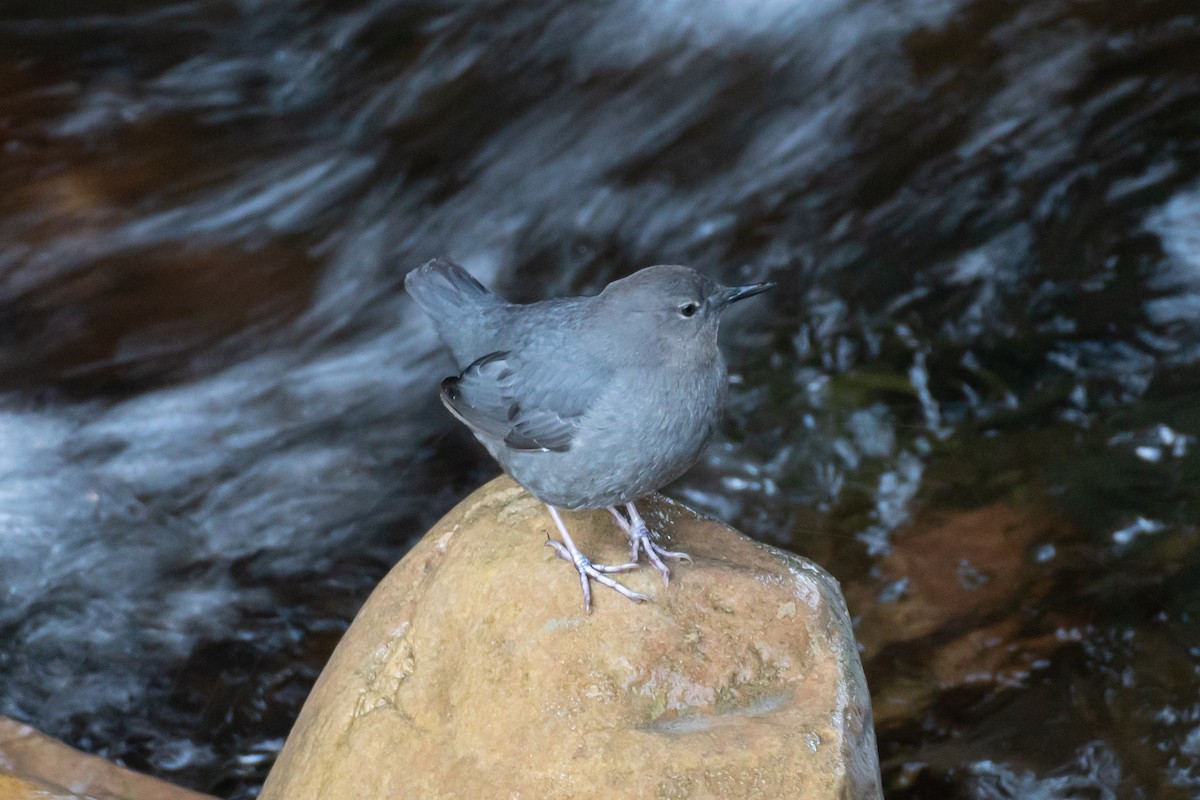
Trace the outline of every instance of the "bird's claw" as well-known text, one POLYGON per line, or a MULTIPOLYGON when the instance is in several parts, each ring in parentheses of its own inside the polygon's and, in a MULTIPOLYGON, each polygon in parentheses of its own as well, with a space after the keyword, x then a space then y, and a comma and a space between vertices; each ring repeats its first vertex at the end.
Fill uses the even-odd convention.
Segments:
POLYGON ((684 552, 668 550, 658 545, 654 540, 648 528, 644 525, 632 527, 629 533, 631 548, 631 560, 636 562, 643 550, 646 554, 648 559, 663 577, 664 585, 669 585, 670 571, 662 559, 692 562, 691 556, 684 552))
POLYGON ((553 547, 558 556, 574 565, 579 575, 584 598, 585 611, 590 613, 591 600, 590 581, 595 580, 621 594, 630 600, 638 603, 650 600, 648 596, 632 590, 609 577, 606 573, 617 573, 626 572, 637 568, 638 564, 634 562, 616 565, 595 564, 580 552, 573 553, 564 544, 549 539, 546 544, 553 547))

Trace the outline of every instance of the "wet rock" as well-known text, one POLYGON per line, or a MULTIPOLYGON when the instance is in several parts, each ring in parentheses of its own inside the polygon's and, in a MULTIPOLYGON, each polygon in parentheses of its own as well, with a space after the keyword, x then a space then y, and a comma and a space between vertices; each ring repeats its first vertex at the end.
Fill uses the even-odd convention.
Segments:
POLYGON ((75 800, 215 800, 211 796, 190 791, 149 776, 134 772, 95 756, 84 754, 17 721, 0 717, 0 800, 75 800))
MULTIPOLYGON (((597 586, 591 615, 584 614, 576 573, 541 543, 553 528, 543 506, 503 476, 480 489, 441 520, 377 588, 343 639, 312 692, 262 792, 262 799, 395 797, 664 798, 880 798, 870 703, 842 596, 834 579, 811 563, 760 544, 664 499, 645 504, 646 520, 667 534, 669 547, 690 551, 696 562, 678 566, 669 588, 649 566, 622 577, 631 588, 652 595, 654 602, 638 605, 597 586)), ((605 512, 565 515, 580 547, 599 562, 621 562, 628 553, 624 538, 605 512)))
POLYGON ((1055 651, 1071 641, 1056 630, 1071 628, 1072 623, 1051 610, 1054 604, 1046 600, 1053 590, 1048 571, 1038 564, 1038 553, 1048 546, 1061 546, 1077 537, 1068 523, 1050 510, 997 504, 968 511, 927 515, 896 535, 890 553, 878 560, 878 584, 860 582, 846 591, 859 619, 857 629, 876 699, 876 722, 880 730, 908 723, 950 690, 974 686, 1018 686, 1055 651), (896 658, 897 646, 903 644, 904 660, 896 658))
POLYGON ((17 777, 0 771, 0 800, 76 800, 79 796, 37 781, 17 777))

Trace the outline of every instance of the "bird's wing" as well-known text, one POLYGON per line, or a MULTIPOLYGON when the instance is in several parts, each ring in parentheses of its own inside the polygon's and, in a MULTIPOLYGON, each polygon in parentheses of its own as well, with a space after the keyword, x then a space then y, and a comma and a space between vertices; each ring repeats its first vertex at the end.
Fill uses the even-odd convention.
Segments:
POLYGON ((514 450, 563 452, 571 448, 580 420, 604 384, 604 372, 592 366, 581 369, 561 360, 551 359, 523 359, 510 352, 494 352, 474 361, 458 376, 444 379, 441 389, 442 401, 455 416, 474 430, 501 441, 514 450))

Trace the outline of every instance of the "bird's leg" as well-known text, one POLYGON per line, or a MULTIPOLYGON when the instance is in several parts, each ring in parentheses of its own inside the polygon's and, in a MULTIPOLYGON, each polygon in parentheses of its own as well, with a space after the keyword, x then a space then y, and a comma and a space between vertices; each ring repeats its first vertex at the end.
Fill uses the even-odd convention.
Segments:
POLYGON ((637 567, 636 561, 619 565, 606 565, 594 564, 578 549, 568 531, 558 511, 554 506, 546 504, 562 538, 562 543, 550 539, 547 544, 553 547, 558 555, 565 560, 572 562, 579 574, 586 611, 590 613, 591 596, 589 580, 594 579, 618 592, 634 602, 641 602, 649 600, 648 596, 631 590, 604 574, 629 571, 637 567))
POLYGON ((640 542, 635 536, 630 526, 630 524, 615 506, 610 506, 606 508, 611 514, 616 522, 626 534, 630 541, 630 560, 636 563, 639 559, 640 549, 640 542))
POLYGON ((631 546, 631 560, 637 561, 641 551, 645 551, 650 561, 664 578, 664 584, 669 584, 670 571, 662 559, 683 560, 692 561, 691 557, 686 553, 667 550, 656 543, 647 525, 635 507, 634 503, 630 502, 625 505, 629 515, 629 521, 625 519, 615 507, 609 507, 610 512, 629 537, 631 546))

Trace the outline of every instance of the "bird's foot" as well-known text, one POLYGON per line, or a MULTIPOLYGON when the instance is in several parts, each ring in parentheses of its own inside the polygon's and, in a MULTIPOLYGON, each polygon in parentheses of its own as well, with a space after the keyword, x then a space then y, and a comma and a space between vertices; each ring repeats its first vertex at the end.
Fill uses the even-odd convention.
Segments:
POLYGON ((558 555, 574 565, 579 575, 584 599, 585 611, 590 613, 591 603, 590 581, 595 580, 613 589, 634 602, 638 603, 650 600, 648 596, 631 590, 609 577, 606 573, 615 573, 626 572, 637 568, 636 560, 630 563, 615 565, 594 564, 578 549, 568 531, 558 511, 554 506, 547 504, 548 509, 562 538, 562 542, 548 540, 547 545, 553 547, 558 555))
POLYGON ((640 603, 649 600, 649 596, 633 591, 610 577, 605 573, 615 573, 626 572, 637 568, 637 562, 615 565, 595 564, 577 549, 573 550, 562 543, 549 539, 546 544, 554 548, 559 557, 572 563, 579 574, 584 600, 585 610, 590 614, 591 600, 590 581, 594 580, 613 589, 632 601, 640 603))
POLYGON ((684 552, 672 551, 662 547, 656 542, 653 534, 632 503, 625 505, 631 517, 627 521, 614 506, 609 508, 610 513, 626 533, 630 541, 630 559, 635 563, 639 561, 641 552, 645 552, 649 561, 662 575, 665 585, 669 585, 670 571, 663 559, 692 562, 691 556, 684 552))
POLYGON ((691 556, 684 552, 667 550, 656 543, 648 527, 644 526, 634 528, 630 535, 631 543, 631 551, 635 560, 642 551, 645 552, 649 560, 663 577, 664 585, 669 585, 670 571, 663 559, 692 562, 691 556))

